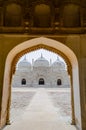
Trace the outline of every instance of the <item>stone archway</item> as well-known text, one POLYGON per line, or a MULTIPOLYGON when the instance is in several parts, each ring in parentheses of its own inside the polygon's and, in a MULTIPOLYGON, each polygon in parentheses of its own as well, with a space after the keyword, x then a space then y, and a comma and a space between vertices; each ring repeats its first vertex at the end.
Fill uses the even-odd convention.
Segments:
POLYGON ((73 96, 72 98, 74 98, 74 103, 72 104, 75 112, 75 117, 76 125, 79 129, 80 130, 81 130, 81 114, 80 101, 80 97, 79 92, 80 94, 79 85, 78 68, 78 64, 77 59, 75 55, 72 50, 63 44, 59 42, 58 41, 43 37, 39 37, 41 38, 35 38, 24 42, 18 45, 12 49, 9 53, 7 57, 5 66, 4 81, 3 92, 2 103, 1 120, 1 126, 6 125, 4 124, 8 123, 9 117, 9 107, 10 101, 11 85, 11 81, 13 68, 12 66, 15 61, 16 57, 18 57, 18 54, 22 55, 21 52, 27 53, 26 52, 27 48, 29 51, 38 49, 39 48, 47 48, 49 50, 56 52, 56 53, 59 52, 62 57, 66 57, 64 59, 71 64, 68 67, 69 70, 71 65, 72 68, 71 75, 72 90, 73 96))

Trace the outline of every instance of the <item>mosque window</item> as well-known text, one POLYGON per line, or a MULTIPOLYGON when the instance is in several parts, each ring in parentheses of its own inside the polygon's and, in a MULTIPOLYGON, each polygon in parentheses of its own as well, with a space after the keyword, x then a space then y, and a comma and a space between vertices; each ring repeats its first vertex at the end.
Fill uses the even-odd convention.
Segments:
POLYGON ((57 85, 62 85, 62 83, 61 79, 58 79, 57 81, 57 85))
POLYGON ((40 78, 39 81, 39 85, 44 85, 45 83, 43 78, 40 78))
POLYGON ((21 83, 22 85, 26 85, 26 79, 22 79, 21 83))

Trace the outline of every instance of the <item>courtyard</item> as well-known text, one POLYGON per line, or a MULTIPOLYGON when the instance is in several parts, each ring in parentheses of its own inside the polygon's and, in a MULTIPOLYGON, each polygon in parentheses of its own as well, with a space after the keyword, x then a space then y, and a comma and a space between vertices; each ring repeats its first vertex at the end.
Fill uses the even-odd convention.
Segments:
MULTIPOLYGON (((11 123, 15 122, 21 119, 21 116, 25 111, 27 107, 30 103, 33 98, 39 89, 40 88, 12 88, 12 93, 11 108, 11 113, 10 111, 11 119, 11 123)), ((58 110, 59 108, 60 116, 61 114, 60 119, 67 123, 71 123, 71 119, 72 121, 71 116, 71 94, 70 90, 71 92, 70 88, 46 88, 46 90, 50 98, 50 100, 52 100, 54 107, 58 110)))
POLYGON ((65 130, 63 129, 70 130, 76 130, 75 126, 70 124, 71 123, 70 120, 71 119, 70 116, 71 110, 69 102, 71 101, 69 99, 70 89, 55 89, 37 88, 33 89, 25 88, 13 88, 12 93, 12 97, 11 114, 11 125, 5 127, 4 130, 20 130, 18 129, 24 130, 28 129, 33 130, 57 130, 58 127, 59 129, 60 130, 65 130), (69 103, 66 103, 67 102, 69 103))

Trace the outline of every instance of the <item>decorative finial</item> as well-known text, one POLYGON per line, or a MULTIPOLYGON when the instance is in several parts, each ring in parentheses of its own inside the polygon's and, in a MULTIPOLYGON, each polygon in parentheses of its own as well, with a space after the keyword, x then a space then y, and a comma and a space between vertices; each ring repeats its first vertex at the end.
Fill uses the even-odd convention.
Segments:
POLYGON ((50 59, 50 66, 52 63, 52 59, 50 59))
POLYGON ((34 65, 34 59, 32 59, 32 65, 34 65))
POLYGON ((26 56, 25 54, 24 58, 25 62, 27 60, 26 56))
POLYGON ((43 58, 43 54, 41 52, 41 58, 43 58))
POLYGON ((57 61, 60 61, 59 56, 57 56, 57 61))

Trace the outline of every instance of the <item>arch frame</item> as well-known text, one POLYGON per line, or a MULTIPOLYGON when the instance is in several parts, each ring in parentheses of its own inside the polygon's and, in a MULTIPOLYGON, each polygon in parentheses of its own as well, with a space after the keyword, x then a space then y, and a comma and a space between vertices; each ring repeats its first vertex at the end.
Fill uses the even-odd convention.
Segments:
POLYGON ((29 50, 29 52, 33 50, 36 50, 40 48, 46 48, 46 49, 56 53, 58 53, 67 61, 68 69, 72 71, 70 71, 71 75, 71 84, 72 92, 74 100, 74 105, 73 103, 74 109, 75 118, 76 122, 76 126, 80 129, 78 130, 82 130, 81 119, 81 114, 80 99, 80 95, 79 78, 79 71, 77 58, 73 51, 69 48, 60 42, 58 42, 58 41, 43 37, 38 37, 40 38, 35 38, 24 42, 18 45, 11 50, 8 55, 6 59, 5 70, 4 74, 3 89, 2 103, 1 120, 1 126, 2 126, 9 122, 9 113, 10 103, 11 89, 11 85, 12 75, 15 69, 15 66, 18 60, 23 54, 27 53, 27 50, 29 50), (14 65, 14 67, 11 66, 14 65), (77 97, 76 95, 77 92, 77 97))

